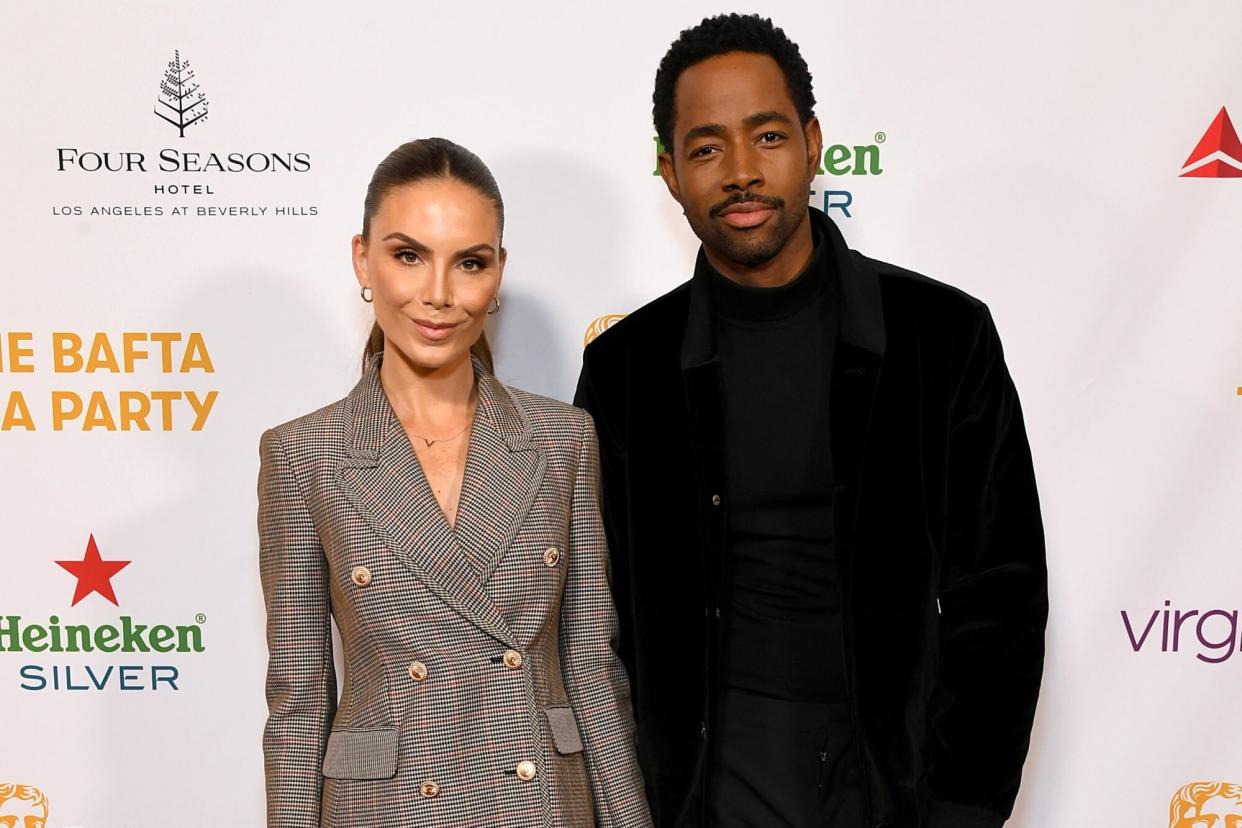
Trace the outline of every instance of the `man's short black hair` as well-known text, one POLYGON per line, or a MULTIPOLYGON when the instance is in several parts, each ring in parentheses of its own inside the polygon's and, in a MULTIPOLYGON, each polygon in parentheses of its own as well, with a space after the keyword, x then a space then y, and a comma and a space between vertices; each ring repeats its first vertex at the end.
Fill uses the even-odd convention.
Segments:
POLYGON ((666 150, 671 152, 675 85, 684 70, 711 57, 737 51, 767 55, 774 59, 782 70, 801 122, 804 126, 814 115, 815 100, 810 72, 797 46, 769 19, 754 14, 744 15, 733 13, 703 19, 696 27, 683 30, 662 59, 656 74, 653 102, 653 119, 658 138, 666 150))

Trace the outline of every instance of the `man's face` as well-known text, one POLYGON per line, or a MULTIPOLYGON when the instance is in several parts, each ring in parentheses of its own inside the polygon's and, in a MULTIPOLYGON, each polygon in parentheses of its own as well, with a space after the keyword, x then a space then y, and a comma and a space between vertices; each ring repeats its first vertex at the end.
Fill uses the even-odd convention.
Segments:
POLYGON ((713 257, 744 268, 754 268, 776 258, 806 215, 810 184, 817 169, 822 140, 818 123, 813 117, 803 129, 782 70, 771 56, 735 51, 704 60, 684 70, 675 84, 672 145, 660 157, 660 172, 675 199, 680 203, 693 230, 713 257))
POLYGON ((0 803, 0 828, 44 828, 47 815, 46 805, 35 806, 31 801, 12 797, 0 803))

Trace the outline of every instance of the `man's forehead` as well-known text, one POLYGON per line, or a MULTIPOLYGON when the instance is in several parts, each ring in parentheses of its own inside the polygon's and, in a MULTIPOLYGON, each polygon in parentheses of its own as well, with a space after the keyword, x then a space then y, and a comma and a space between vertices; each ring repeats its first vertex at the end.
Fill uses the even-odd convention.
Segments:
POLYGON ((675 92, 675 113, 678 130, 682 132, 701 123, 718 123, 727 126, 741 125, 745 119, 758 112, 778 112, 796 121, 796 111, 784 73, 774 59, 767 55, 743 52, 731 52, 704 60, 685 69, 678 79, 675 92))

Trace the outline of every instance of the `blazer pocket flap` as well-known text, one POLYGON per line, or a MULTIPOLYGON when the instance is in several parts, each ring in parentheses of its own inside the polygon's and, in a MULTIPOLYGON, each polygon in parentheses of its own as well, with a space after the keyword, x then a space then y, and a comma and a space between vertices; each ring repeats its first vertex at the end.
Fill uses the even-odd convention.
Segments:
POLYGON ((398 746, 398 729, 388 728, 349 730, 334 730, 330 732, 322 767, 323 776, 339 779, 381 779, 393 777, 396 773, 398 746))
POLYGON ((553 738, 558 753, 565 755, 583 751, 583 745, 572 707, 567 706, 545 708, 545 712, 553 738))

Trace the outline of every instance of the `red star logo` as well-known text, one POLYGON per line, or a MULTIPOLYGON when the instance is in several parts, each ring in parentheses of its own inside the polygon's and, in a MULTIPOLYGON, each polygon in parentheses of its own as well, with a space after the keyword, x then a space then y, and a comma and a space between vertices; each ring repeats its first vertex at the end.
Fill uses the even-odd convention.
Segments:
POLYGON ((78 580, 71 607, 93 592, 96 592, 114 604, 119 606, 110 581, 111 577, 132 562, 130 561, 105 561, 101 559, 93 534, 91 533, 84 558, 80 561, 54 561, 60 566, 75 576, 78 580))

